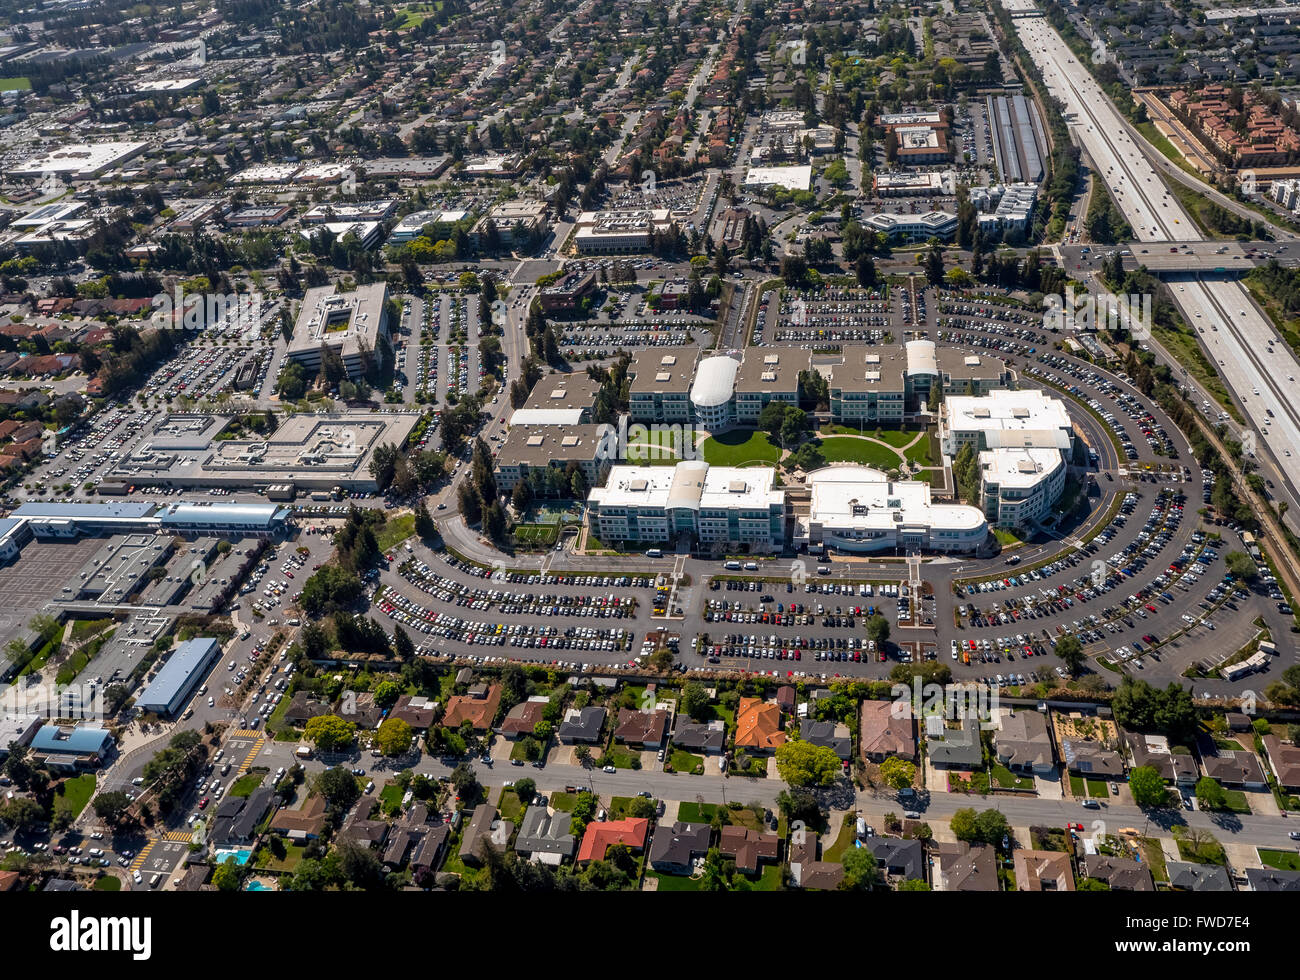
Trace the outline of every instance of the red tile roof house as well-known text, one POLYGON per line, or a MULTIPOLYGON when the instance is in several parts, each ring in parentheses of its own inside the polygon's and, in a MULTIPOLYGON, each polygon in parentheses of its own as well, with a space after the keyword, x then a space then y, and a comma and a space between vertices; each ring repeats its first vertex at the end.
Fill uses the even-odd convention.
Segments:
POLYGON ((649 820, 644 818, 629 818, 624 820, 601 822, 594 821, 587 825, 576 859, 578 863, 604 859, 609 846, 616 844, 623 844, 636 853, 644 849, 649 832, 649 820))
POLYGON ((669 716, 668 711, 658 710, 645 712, 633 709, 620 709, 615 730, 615 739, 630 746, 656 750, 662 747, 666 735, 669 716))
POLYGON ((503 690, 499 684, 494 684, 486 688, 482 685, 475 685, 467 695, 457 695, 448 699, 447 709, 442 723, 448 728, 457 729, 466 721, 470 722, 475 731, 488 731, 494 722, 503 690))
POLYGON ((910 715, 910 706, 904 706, 907 717, 895 717, 897 702, 865 700, 862 707, 860 729, 860 746, 863 757, 869 761, 881 762, 892 755, 914 761, 917 753, 917 743, 915 721, 910 715))

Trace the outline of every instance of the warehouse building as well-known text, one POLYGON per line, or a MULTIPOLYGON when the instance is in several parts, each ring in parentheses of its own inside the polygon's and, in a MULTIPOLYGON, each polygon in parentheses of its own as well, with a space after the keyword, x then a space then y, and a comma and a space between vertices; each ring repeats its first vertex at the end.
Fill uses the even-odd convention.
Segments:
POLYGON ((136 704, 141 710, 167 717, 174 716, 188 700, 195 689, 220 656, 222 649, 218 640, 212 637, 197 637, 183 643, 175 649, 149 685, 137 698, 136 704))

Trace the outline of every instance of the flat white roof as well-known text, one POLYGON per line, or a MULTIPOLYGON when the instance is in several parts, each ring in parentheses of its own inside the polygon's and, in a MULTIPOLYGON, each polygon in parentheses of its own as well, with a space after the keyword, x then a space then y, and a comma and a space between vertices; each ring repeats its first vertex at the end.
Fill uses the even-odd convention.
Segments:
POLYGON ((978 459, 985 481, 998 484, 999 488, 1028 489, 1049 478, 1056 470, 1064 465, 1061 454, 1056 448, 999 448, 980 452, 978 459))
POLYGON ((922 526, 932 530, 973 531, 985 524, 985 517, 978 508, 962 505, 932 503, 930 485, 922 481, 890 481, 884 472, 868 467, 855 465, 832 465, 814 471, 807 476, 807 484, 811 490, 810 520, 820 523, 830 533, 859 530, 889 530, 922 526))
POLYGON ((948 427, 955 432, 982 431, 986 433, 1059 431, 1068 433, 1072 426, 1066 407, 1061 400, 1048 396, 1038 389, 1011 390, 996 389, 983 396, 950 396, 944 401, 948 427))
POLYGON ((681 462, 673 466, 615 466, 611 468, 606 484, 591 491, 589 501, 602 507, 718 509, 758 509, 766 511, 773 504, 784 505, 784 493, 775 487, 775 469, 771 467, 712 467, 699 460, 681 462))
POLYGON ((788 190, 807 190, 811 187, 812 171, 811 165, 772 167, 751 167, 747 172, 744 182, 746 186, 762 186, 777 185, 788 190))

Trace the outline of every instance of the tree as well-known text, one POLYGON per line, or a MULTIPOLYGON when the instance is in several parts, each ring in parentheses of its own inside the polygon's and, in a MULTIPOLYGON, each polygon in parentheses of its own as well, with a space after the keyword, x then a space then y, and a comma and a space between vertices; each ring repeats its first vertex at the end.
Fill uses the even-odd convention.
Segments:
POLYGON ((689 682, 682 691, 681 706, 682 710, 690 717, 698 721, 704 718, 709 709, 710 699, 707 689, 701 684, 694 682, 689 682))
POLYGON ((526 777, 515 781, 514 788, 516 794, 520 801, 527 804, 531 803, 536 791, 535 780, 526 777))
POLYGON ((340 765, 321 772, 315 783, 316 789, 328 802, 333 807, 344 809, 349 807, 361 796, 361 789, 355 776, 348 770, 340 765))
POLYGON ((878 648, 884 645, 888 640, 890 633, 889 623, 883 615, 876 614, 868 618, 866 629, 868 638, 874 642, 878 648))
POLYGON ((842 768, 839 758, 831 748, 824 746, 817 746, 801 740, 791 740, 778 747, 776 751, 777 767, 782 779, 792 787, 829 786, 839 774, 842 768))
POLYGON ((1255 562, 1248 554, 1238 551, 1233 551, 1226 555, 1225 560, 1227 569, 1235 578, 1249 582, 1253 582, 1258 576, 1258 568, 1255 562))
POLYGON ((1061 659, 1071 676, 1077 676, 1081 670, 1086 660, 1081 644, 1077 637, 1072 634, 1067 634, 1057 641, 1055 648, 1056 655, 1061 659))
POLYGON ((453 786, 462 799, 471 799, 475 797, 479 789, 479 784, 474 771, 466 762, 460 762, 452 772, 450 778, 453 786))
POLYGON ((401 687, 393 681, 387 680, 380 683, 374 690, 373 694, 376 705, 385 710, 392 707, 401 694, 401 687))
POLYGON ((411 727, 406 721, 398 718, 390 718, 381 723, 376 734, 376 741, 381 751, 386 756, 399 756, 409 751, 413 743, 413 735, 411 727))
POLYGON ((119 824, 130 807, 131 802, 124 792, 118 791, 110 791, 98 794, 95 798, 93 805, 96 816, 108 824, 113 825, 119 824))
POLYGON ((235 858, 231 856, 214 870, 212 878, 213 885, 221 892, 233 892, 238 891, 240 884, 240 873, 235 858))
POLYGON ((626 815, 630 818, 649 819, 656 815, 656 805, 651 799, 641 796, 635 796, 629 803, 626 810, 626 815))
POLYGON ((1217 810, 1227 808, 1227 795, 1221 785, 1212 777, 1204 776, 1196 783, 1195 792, 1202 809, 1217 810))
POLYGON ((879 871, 874 853, 866 847, 850 847, 844 854, 842 861, 844 876, 841 885, 841 890, 866 891, 871 890, 879 881, 879 871))
POLYGON ((426 541, 437 536, 437 527, 429 513, 425 501, 421 499, 414 512, 415 520, 414 529, 417 536, 426 541))
POLYGON ((322 715, 308 720, 304 730, 304 737, 322 751, 329 752, 341 750, 351 744, 355 736, 356 727, 354 723, 345 720, 335 715, 322 715))
POLYGON ((900 757, 892 756, 881 763, 879 770, 882 779, 887 786, 900 790, 911 786, 916 772, 916 765, 900 757))
POLYGON ((973 842, 979 839, 976 822, 977 813, 975 809, 967 807, 955 811, 950 821, 950 828, 955 837, 960 841, 973 842))
POLYGON ((1151 809, 1160 808, 1169 804, 1170 793, 1161 775, 1153 766, 1140 766, 1130 771, 1129 784, 1135 803, 1142 808, 1151 809))

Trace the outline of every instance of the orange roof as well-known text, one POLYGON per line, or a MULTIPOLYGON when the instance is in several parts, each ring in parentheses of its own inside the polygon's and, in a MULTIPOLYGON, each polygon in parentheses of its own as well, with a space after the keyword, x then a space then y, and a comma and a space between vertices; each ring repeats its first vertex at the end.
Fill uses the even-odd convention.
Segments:
POLYGON ((489 687, 486 698, 480 699, 459 695, 449 698, 443 723, 447 728, 457 729, 466 720, 470 721, 476 730, 487 730, 495 719, 502 692, 501 685, 494 684, 489 687))
POLYGON ((601 822, 593 821, 587 825, 576 860, 580 862, 603 859, 609 846, 620 843, 635 849, 643 849, 648 835, 649 820, 645 818, 629 818, 624 820, 601 822))
POLYGON ((735 743, 737 747, 774 748, 786 742, 786 733, 780 729, 780 708, 776 703, 766 702, 756 698, 742 698, 739 703, 735 743))

